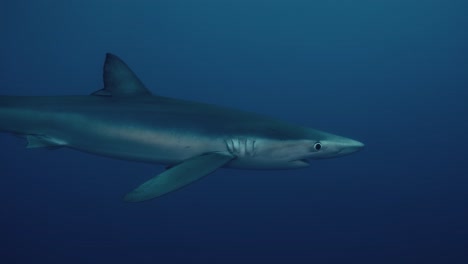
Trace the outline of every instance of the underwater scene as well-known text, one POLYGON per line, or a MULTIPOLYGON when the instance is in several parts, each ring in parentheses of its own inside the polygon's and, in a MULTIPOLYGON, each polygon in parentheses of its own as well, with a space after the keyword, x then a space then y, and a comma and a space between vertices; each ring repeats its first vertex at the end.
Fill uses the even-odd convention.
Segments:
POLYGON ((397 263, 468 263, 468 104, 468 2, 459 0, 327 0, 232 0, 42 1, 20 0, 0 3, 0 171, 0 263, 397 263))

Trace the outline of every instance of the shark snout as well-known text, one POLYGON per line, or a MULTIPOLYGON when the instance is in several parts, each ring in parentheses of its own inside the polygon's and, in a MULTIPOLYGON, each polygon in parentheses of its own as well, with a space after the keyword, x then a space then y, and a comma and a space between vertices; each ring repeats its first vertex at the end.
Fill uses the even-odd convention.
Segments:
POLYGON ((358 151, 364 148, 365 145, 363 143, 356 140, 349 139, 343 140, 345 141, 340 142, 340 148, 339 155, 347 155, 358 151))
POLYGON ((316 159, 330 158, 339 157, 351 154, 360 150, 363 149, 364 145, 362 142, 344 137, 329 134, 327 139, 321 140, 321 146, 320 150, 313 153, 309 158, 316 159))

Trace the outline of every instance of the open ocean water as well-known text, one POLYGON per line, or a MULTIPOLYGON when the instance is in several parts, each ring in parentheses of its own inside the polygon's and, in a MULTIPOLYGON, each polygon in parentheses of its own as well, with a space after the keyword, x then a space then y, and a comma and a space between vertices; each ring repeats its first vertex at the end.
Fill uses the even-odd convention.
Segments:
POLYGON ((341 158, 315 161, 307 169, 279 171, 220 170, 188 188, 149 202, 132 204, 122 202, 122 196, 139 184, 162 171, 164 166, 115 160, 69 150, 25 149, 25 140, 6 134, 0 134, 0 263, 344 263, 468 263, 468 15, 468 2, 460 0, 287 0, 261 0, 67 1, 52 0, 36 1, 17 0, 0 2, 0 95, 87 95, 102 87, 102 64, 106 52, 112 52, 124 59, 155 94, 228 106, 260 113, 359 140, 367 145, 363 151, 341 158))

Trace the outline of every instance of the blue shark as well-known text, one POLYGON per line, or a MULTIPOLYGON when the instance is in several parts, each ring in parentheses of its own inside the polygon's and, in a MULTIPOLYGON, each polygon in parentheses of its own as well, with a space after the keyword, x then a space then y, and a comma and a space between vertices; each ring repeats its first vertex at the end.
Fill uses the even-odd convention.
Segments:
POLYGON ((292 124, 254 113, 208 104, 176 99, 152 94, 127 64, 115 55, 107 53, 103 69, 104 87, 90 95, 78 96, 0 96, 0 131, 7 132, 26 137, 28 148, 46 147, 51 148, 66 147, 85 152, 114 158, 167 165, 166 170, 145 182, 124 196, 124 201, 137 202, 152 199, 179 189, 196 181, 222 167, 242 169, 290 169, 308 167, 311 160, 343 156, 357 151, 363 148, 364 144, 355 140, 321 131, 292 124))

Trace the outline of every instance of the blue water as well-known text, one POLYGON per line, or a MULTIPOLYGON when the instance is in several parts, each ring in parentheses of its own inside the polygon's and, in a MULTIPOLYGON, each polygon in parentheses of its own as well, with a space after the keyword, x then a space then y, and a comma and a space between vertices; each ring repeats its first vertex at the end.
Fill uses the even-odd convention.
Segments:
POLYGON ((316 161, 307 169, 284 171, 221 170, 188 188, 148 203, 128 204, 121 201, 122 195, 163 170, 163 166, 114 160, 68 150, 24 149, 24 140, 0 133, 0 263, 468 263, 468 167, 466 161, 468 145, 468 2, 460 0, 396 0, 262 1, 258 0, 70 1, 3 1, 0 5, 0 94, 21 95, 77 95, 88 94, 102 87, 101 70, 105 52, 112 52, 123 58, 155 94, 219 104, 257 112, 360 140, 367 144, 364 151, 342 158, 316 161))

